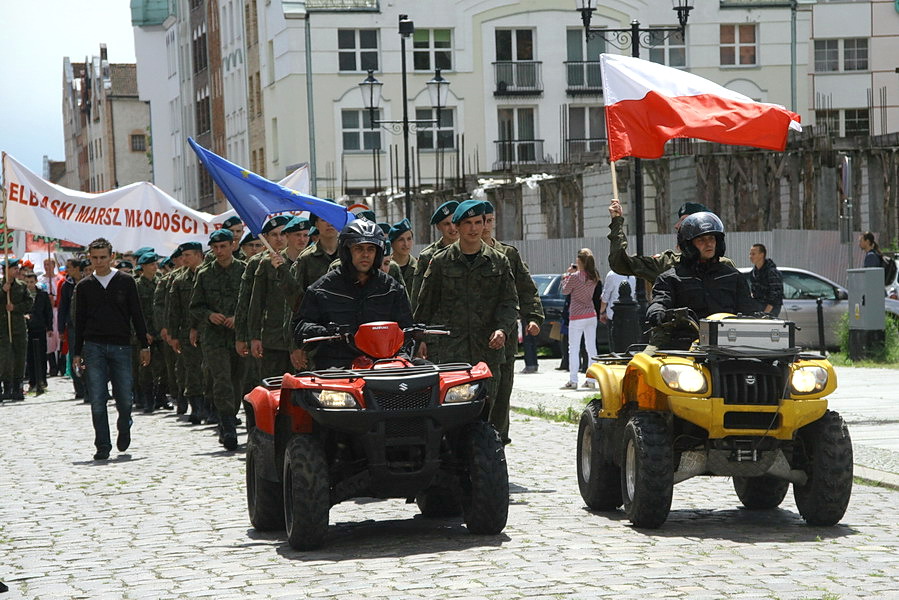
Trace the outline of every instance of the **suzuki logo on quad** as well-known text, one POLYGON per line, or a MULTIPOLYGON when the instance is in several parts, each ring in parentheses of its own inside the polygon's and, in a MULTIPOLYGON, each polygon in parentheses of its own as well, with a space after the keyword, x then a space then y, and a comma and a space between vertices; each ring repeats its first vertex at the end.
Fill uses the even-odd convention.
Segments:
POLYGON ((756 377, 753 375, 746 375, 745 380, 746 384, 750 386, 755 385, 756 381, 756 377))
POLYGON ((400 391, 407 391, 408 389, 408 385, 404 382, 402 383, 400 383, 398 387, 399 387, 400 391))

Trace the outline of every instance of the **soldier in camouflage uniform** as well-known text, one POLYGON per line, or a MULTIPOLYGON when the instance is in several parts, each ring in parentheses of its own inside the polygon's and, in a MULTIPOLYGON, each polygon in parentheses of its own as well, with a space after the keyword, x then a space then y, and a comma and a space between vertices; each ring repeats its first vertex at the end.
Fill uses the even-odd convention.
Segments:
POLYGON ((427 246, 423 249, 418 258, 410 291, 410 300, 414 311, 415 310, 422 283, 430 261, 434 254, 448 246, 459 239, 459 234, 453 221, 454 212, 460 204, 454 200, 446 202, 437 208, 431 217, 430 221, 431 225, 435 226, 441 234, 441 238, 427 246))
MULTIPOLYGON (((482 239, 486 244, 504 255, 509 261, 515 285, 519 309, 519 317, 523 321, 527 334, 537 336, 544 319, 544 313, 538 291, 527 267, 516 248, 498 241, 493 236, 495 221, 495 213, 493 205, 485 200, 485 224, 482 239)), ((504 444, 508 443, 510 401, 513 385, 515 366, 515 358, 518 348, 518 330, 517 326, 507 334, 505 359, 500 369, 497 395, 490 416, 490 421, 498 431, 504 444)))
POLYGON ((240 252, 243 258, 241 260, 247 261, 255 255, 265 250, 265 245, 257 238, 259 237, 249 232, 244 235, 239 244, 240 252))
MULTIPOLYGON (((251 356, 250 351, 250 336, 248 328, 248 311, 251 300, 256 271, 262 259, 267 256, 267 252, 259 252, 248 259, 242 276, 235 316, 235 348, 238 355, 247 357, 246 374, 242 389, 242 393, 248 393, 254 386, 258 385, 262 378, 261 357, 251 356)), ((283 227, 291 220, 291 216, 279 215, 268 220, 261 229, 261 234, 275 252, 279 252, 285 248, 286 240, 283 234, 283 227)))
POLYGON ((219 229, 210 235, 209 243, 216 260, 198 269, 190 303, 190 314, 201 329, 203 355, 207 365, 214 365, 217 372, 211 392, 211 403, 218 414, 219 441, 229 451, 237 448, 236 416, 241 403, 245 359, 236 353, 234 332, 235 312, 245 263, 233 257, 233 235, 229 229, 219 229))
POLYGON ((171 408, 167 401, 161 388, 166 366, 163 354, 163 343, 155 317, 156 313, 154 305, 156 288, 161 278, 157 276, 158 268, 158 256, 153 251, 144 253, 137 259, 141 275, 136 281, 136 287, 147 327, 148 339, 151 350, 151 359, 148 365, 140 366, 138 376, 138 387, 136 393, 142 395, 144 413, 150 413, 156 408, 171 408))
POLYGON ((499 381, 497 376, 505 359, 505 345, 507 333, 515 328, 518 316, 517 294, 508 258, 482 242, 485 206, 484 202, 469 200, 458 205, 453 215, 453 222, 459 227, 460 239, 433 256, 424 277, 414 318, 419 323, 444 325, 451 331, 449 335, 421 345, 420 354, 436 363, 485 361, 494 374, 488 385, 488 401, 485 407, 485 416, 489 416, 495 400, 499 381))
POLYGON ((391 226, 387 233, 389 245, 393 258, 392 260, 397 264, 400 270, 407 293, 411 293, 411 289, 418 260, 411 253, 413 245, 413 235, 411 222, 407 217, 401 221, 391 226))
POLYGON ((26 284, 18 278, 20 267, 19 259, 7 259, 3 263, 4 276, 2 294, 5 309, 2 314, 0 325, 0 383, 2 387, 0 401, 7 399, 18 401, 24 400, 22 385, 25 369, 25 361, 27 350, 27 329, 25 316, 31 309, 33 301, 26 284))
POLYGON ((291 267, 292 282, 287 282, 290 286, 289 292, 293 297, 295 310, 302 302, 302 297, 306 289, 328 271, 331 264, 338 256, 338 230, 332 225, 323 219, 310 214, 310 222, 319 232, 319 238, 317 243, 308 247, 291 267))
POLYGON ((293 299, 284 289, 283 282, 291 277, 289 270, 306 247, 308 240, 309 220, 294 216, 281 228, 287 244, 283 250, 273 255, 269 252, 260 260, 254 276, 252 293, 247 315, 247 326, 250 339, 250 351, 253 356, 261 359, 261 378, 279 376, 287 372, 293 372, 292 363, 298 360, 300 352, 294 352, 290 326, 293 315, 293 299))
MULTIPOLYGON (((624 219, 622 209, 619 200, 614 200, 610 203, 609 210, 611 219, 608 237, 610 241, 609 261, 610 269, 623 276, 636 276, 652 284, 660 274, 680 263, 681 254, 679 250, 666 250, 660 254, 652 256, 627 255, 627 240, 623 231, 624 219)), ((700 212, 709 212, 708 208, 701 204, 693 202, 686 202, 680 208, 678 212, 679 219, 674 226, 676 233, 680 225, 689 215, 700 212)), ((734 262, 723 256, 720 262, 734 266, 734 262)))
POLYGON ((179 366, 183 373, 184 382, 183 391, 191 410, 188 420, 193 424, 198 424, 207 418, 208 409, 204 393, 202 354, 197 337, 196 323, 190 313, 190 302, 197 271, 203 262, 202 246, 200 242, 184 242, 179 247, 184 265, 182 271, 174 279, 171 286, 171 298, 168 303, 168 315, 166 322, 169 327, 170 345, 180 357, 179 366))
POLYGON ((153 307, 153 315, 154 323, 159 330, 159 335, 162 341, 162 354, 165 364, 165 386, 169 394, 176 404, 177 414, 185 414, 187 410, 187 402, 183 395, 183 378, 178 368, 179 356, 173 349, 170 344, 168 316, 168 304, 171 297, 171 286, 173 281, 181 273, 183 260, 180 249, 176 249, 168 259, 162 263, 168 266, 169 271, 161 277, 154 292, 153 307))
POLYGON ((243 260, 245 256, 241 250, 240 243, 244 234, 244 224, 238 216, 232 216, 224 221, 221 228, 231 231, 233 237, 232 248, 232 253, 235 259, 243 260))

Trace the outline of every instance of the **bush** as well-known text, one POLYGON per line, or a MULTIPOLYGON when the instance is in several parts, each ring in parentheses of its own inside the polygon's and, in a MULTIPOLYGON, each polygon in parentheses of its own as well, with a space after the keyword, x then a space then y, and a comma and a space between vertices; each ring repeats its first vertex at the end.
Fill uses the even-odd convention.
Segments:
MULTIPOLYGON (((891 313, 887 313, 885 325, 885 338, 883 352, 881 356, 871 357, 875 362, 894 363, 899 362, 899 317, 891 313)), ((846 363, 851 365, 852 361, 848 359, 849 353, 849 339, 848 314, 842 314, 838 328, 838 335, 841 354, 846 363)))

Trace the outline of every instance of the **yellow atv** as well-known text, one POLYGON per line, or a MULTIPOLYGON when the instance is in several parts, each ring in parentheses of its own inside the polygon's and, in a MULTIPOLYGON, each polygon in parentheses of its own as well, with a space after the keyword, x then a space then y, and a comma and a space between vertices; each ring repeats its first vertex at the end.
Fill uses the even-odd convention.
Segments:
POLYGON ((587 505, 594 510, 615 510, 622 505, 630 521, 637 527, 659 528, 670 512, 673 485, 697 475, 731 476, 739 501, 748 509, 771 509, 779 506, 792 482, 795 501, 802 518, 810 525, 834 525, 843 517, 849 501, 853 478, 853 450, 846 425, 838 413, 828 410, 827 397, 838 386, 832 365, 822 356, 806 353, 796 347, 793 322, 719 314, 698 322, 699 338, 688 350, 656 350, 602 355, 587 371, 598 383, 602 399, 592 401, 581 415, 577 448, 577 469, 580 492, 587 505))

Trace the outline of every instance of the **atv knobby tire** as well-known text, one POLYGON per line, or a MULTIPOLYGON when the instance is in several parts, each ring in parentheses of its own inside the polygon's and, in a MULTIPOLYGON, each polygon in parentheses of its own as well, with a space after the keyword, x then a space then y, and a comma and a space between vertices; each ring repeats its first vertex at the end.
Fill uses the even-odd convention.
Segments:
POLYGON ((311 435, 299 434, 291 439, 286 450, 283 471, 284 505, 285 522, 288 541, 291 547, 297 550, 305 550, 314 549, 322 545, 328 530, 330 504, 328 471, 324 452, 318 440, 311 435))
POLYGON ((463 514, 459 488, 454 489, 441 485, 435 485, 423 491, 416 496, 416 503, 423 517, 430 518, 438 518, 457 517, 463 514))
POLYGON ((751 510, 763 510, 776 508, 781 504, 789 488, 789 481, 770 476, 748 477, 734 477, 733 479, 734 490, 744 507, 751 510))
POLYGON ((580 494, 589 508, 604 511, 615 510, 622 504, 621 471, 606 451, 603 438, 608 430, 606 423, 615 424, 611 420, 601 419, 596 416, 601 407, 601 401, 595 400, 587 405, 580 418, 577 447, 577 471, 580 494))
POLYGON ((508 515, 509 495, 508 473, 503 445, 496 430, 487 422, 477 422, 467 427, 461 438, 461 454, 464 458, 465 473, 460 475, 463 519, 469 531, 474 534, 493 535, 500 533, 505 527, 508 515))
POLYGON ((641 411, 633 415, 625 426, 623 441, 621 468, 621 489, 625 512, 634 526, 644 528, 659 528, 665 521, 670 511, 673 491, 673 456, 671 434, 666 418, 660 413, 641 411))
POLYGON ((801 516, 810 525, 822 525, 829 526, 838 523, 845 513, 850 498, 853 479, 853 452, 850 436, 845 423, 838 413, 828 410, 819 420, 800 429, 796 436, 799 444, 794 455, 794 468, 804 469, 808 477, 806 485, 793 485, 795 501, 801 516))
POLYGON ((281 484, 262 479, 257 475, 256 463, 260 458, 261 433, 253 427, 249 432, 246 453, 246 486, 248 511, 251 524, 257 531, 276 531, 283 530, 285 525, 284 520, 283 492, 281 484))

